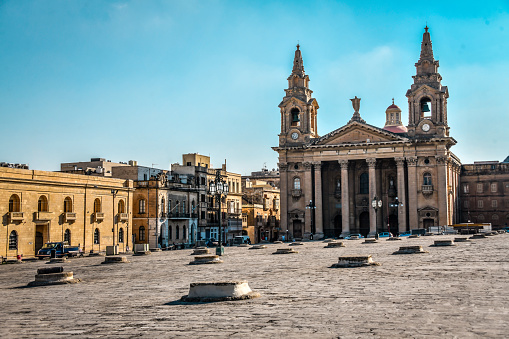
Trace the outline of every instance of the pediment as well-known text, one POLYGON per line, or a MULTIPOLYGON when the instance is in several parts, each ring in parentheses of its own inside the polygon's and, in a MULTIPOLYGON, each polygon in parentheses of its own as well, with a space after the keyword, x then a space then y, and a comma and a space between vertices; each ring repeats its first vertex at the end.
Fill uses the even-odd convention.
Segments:
POLYGON ((383 143, 401 141, 407 141, 408 139, 391 132, 366 124, 358 122, 352 122, 314 141, 313 145, 338 145, 368 143, 383 143))
POLYGON ((299 99, 295 97, 289 97, 291 98, 282 101, 279 105, 279 107, 282 107, 290 105, 294 105, 304 107, 308 104, 306 102, 299 99))

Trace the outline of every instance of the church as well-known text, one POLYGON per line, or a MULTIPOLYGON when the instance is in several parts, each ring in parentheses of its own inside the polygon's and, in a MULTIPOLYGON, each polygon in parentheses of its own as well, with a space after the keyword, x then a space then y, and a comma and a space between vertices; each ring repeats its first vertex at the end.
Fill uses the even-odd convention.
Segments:
POLYGON ((442 78, 438 71, 439 61, 434 59, 431 38, 426 26, 422 39, 420 57, 415 65, 416 69, 412 84, 406 94, 408 101, 408 126, 401 123, 402 110, 393 103, 386 110, 386 122, 384 127, 372 126, 362 119, 360 112, 360 98, 352 98, 353 114, 347 124, 322 136, 317 134, 317 117, 319 106, 309 87, 309 76, 305 74, 300 46, 296 49, 292 72, 288 79, 286 94, 279 106, 281 114, 281 132, 279 136, 279 146, 272 148, 279 153, 281 200, 280 205, 281 235, 306 239, 354 235, 373 236, 381 231, 396 234, 416 229, 426 229, 431 226, 451 225, 460 221, 460 209, 458 197, 461 162, 451 151, 451 146, 456 145, 456 140, 450 136, 447 115, 448 88, 442 84, 442 78))

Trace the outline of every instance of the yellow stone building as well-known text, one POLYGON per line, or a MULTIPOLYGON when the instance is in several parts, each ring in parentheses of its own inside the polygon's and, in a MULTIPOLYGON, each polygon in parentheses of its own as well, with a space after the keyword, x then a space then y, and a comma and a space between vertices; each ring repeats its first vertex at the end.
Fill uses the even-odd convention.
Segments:
POLYGON ((79 246, 85 252, 104 252, 107 246, 118 245, 121 252, 132 248, 132 218, 133 182, 129 180, 33 170, 0 167, 0 213, 2 217, 0 244, 0 257, 15 257, 19 254, 25 257, 33 257, 45 242, 67 241, 70 245, 79 246))

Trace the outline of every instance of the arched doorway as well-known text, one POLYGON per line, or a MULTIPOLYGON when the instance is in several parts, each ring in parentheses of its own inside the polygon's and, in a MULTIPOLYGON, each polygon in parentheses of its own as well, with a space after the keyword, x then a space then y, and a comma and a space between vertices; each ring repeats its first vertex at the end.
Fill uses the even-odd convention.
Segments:
POLYGON ((369 234, 370 230, 370 224, 369 213, 367 212, 362 212, 359 216, 359 233, 364 236, 366 237, 369 234))
POLYGON ((424 229, 426 229, 428 231, 430 227, 434 226, 434 219, 429 218, 425 218, 424 220, 423 218, 423 225, 424 229))
POLYGON ((293 220, 293 237, 296 238, 302 238, 302 224, 301 220, 293 220))
POLYGON ((332 234, 328 236, 338 237, 341 235, 342 231, 342 216, 343 215, 339 214, 335 216, 334 221, 334 227, 333 234, 332 234))

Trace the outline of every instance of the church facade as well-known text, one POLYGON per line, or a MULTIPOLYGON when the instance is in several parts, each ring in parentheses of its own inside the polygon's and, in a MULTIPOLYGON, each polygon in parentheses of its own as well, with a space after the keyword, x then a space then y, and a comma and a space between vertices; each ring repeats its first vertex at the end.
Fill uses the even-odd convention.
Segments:
POLYGON ((434 59, 430 34, 427 26, 423 35, 420 55, 411 87, 407 92, 409 121, 407 126, 403 126, 401 119, 402 110, 393 103, 386 109, 386 122, 383 128, 372 126, 362 119, 360 112, 360 97, 352 99, 353 115, 347 124, 322 136, 317 134, 317 117, 319 106, 309 87, 309 76, 305 74, 300 46, 297 45, 292 72, 288 79, 286 94, 279 106, 281 114, 281 132, 279 136, 279 146, 272 148, 279 153, 281 200, 281 234, 288 234, 294 238, 319 238, 323 236, 343 236, 360 233, 364 236, 372 236, 379 232, 387 231, 397 234, 406 231, 453 224, 460 221, 458 196, 461 161, 449 150, 457 142, 450 136, 447 120, 447 110, 448 88, 441 83, 442 77, 438 72, 439 62, 434 59))

